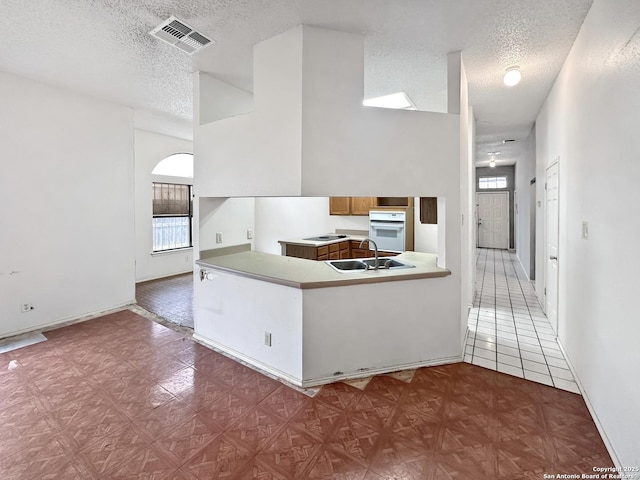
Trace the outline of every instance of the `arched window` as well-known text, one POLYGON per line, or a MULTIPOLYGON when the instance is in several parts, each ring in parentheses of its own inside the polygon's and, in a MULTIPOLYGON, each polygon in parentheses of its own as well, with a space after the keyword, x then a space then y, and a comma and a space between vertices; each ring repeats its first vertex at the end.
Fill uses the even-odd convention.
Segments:
POLYGON ((189 153, 177 153, 169 156, 160 161, 153 170, 151 174, 158 175, 171 176, 178 177, 193 178, 193 154, 189 153))
MULTIPOLYGON (((192 186, 187 181, 183 184, 154 182, 152 186, 152 201, 153 217, 152 221, 153 239, 153 252, 158 252, 193 247, 192 222, 193 211, 192 202, 192 186)), ((153 170, 151 174, 173 177, 193 178, 193 155, 189 153, 176 153, 165 158, 159 162, 153 170)))

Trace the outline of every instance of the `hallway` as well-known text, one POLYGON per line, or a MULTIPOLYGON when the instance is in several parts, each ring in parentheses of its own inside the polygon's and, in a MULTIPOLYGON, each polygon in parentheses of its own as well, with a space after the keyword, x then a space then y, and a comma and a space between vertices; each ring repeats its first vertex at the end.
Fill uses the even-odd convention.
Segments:
POLYGON ((576 393, 580 392, 556 339, 555 334, 539 303, 533 286, 526 276, 515 254, 505 250, 477 249, 476 272, 476 297, 468 321, 469 329, 464 358, 465 362, 576 393))

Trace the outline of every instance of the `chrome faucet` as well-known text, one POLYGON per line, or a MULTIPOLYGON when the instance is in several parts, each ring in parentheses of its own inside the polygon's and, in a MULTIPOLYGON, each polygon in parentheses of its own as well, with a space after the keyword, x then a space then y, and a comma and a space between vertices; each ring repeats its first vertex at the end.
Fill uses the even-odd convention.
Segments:
POLYGON ((368 242, 373 245, 374 248, 375 262, 374 270, 377 270, 379 268, 378 261, 378 249, 377 244, 373 240, 369 238, 366 238, 361 241, 359 248, 361 248, 364 246, 365 242, 368 242))

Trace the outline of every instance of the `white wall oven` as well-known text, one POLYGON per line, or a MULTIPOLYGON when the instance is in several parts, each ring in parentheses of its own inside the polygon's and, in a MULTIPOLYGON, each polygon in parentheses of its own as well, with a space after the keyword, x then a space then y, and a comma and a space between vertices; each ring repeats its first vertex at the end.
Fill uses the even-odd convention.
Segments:
POLYGON ((390 211, 370 211, 369 216, 369 236, 376 244, 380 251, 396 252, 400 253, 406 251, 406 237, 407 233, 406 222, 406 212, 402 211, 390 211))

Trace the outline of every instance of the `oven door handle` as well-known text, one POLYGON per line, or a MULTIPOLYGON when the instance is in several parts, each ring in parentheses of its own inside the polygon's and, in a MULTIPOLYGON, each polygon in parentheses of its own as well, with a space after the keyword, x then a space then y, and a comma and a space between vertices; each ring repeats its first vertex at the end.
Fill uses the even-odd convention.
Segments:
POLYGON ((370 223, 370 227, 373 228, 378 228, 393 229, 400 230, 404 228, 404 222, 389 223, 377 222, 373 221, 371 222, 370 223))

